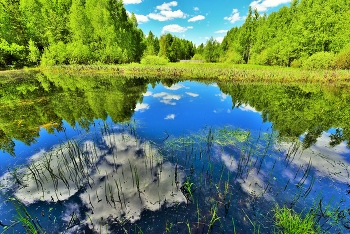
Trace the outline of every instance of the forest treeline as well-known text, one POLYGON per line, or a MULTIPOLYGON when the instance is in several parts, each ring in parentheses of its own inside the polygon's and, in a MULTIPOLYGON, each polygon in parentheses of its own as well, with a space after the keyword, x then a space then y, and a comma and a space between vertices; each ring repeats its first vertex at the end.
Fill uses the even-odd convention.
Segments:
MULTIPOLYGON (((204 44, 196 46, 190 41, 169 34, 161 35, 159 39, 150 31, 147 36, 138 26, 134 13, 128 14, 121 0, 0 0, 0 68, 14 68, 41 64, 46 65, 69 64, 115 64, 135 62, 142 62, 142 58, 148 57, 155 58, 165 58, 165 62, 175 62, 181 59, 196 59, 211 62, 242 63, 328 69, 333 68, 350 69, 350 0, 293 0, 289 6, 285 6, 268 15, 260 15, 257 10, 249 8, 246 19, 242 26, 231 28, 221 43, 211 38, 204 44)), ((152 59, 145 61, 152 64, 152 59)))
POLYGON ((139 62, 144 54, 153 55, 160 54, 168 57, 170 61, 189 58, 193 56, 195 47, 192 42, 169 35, 164 35, 159 39, 150 32, 147 38, 138 26, 135 14, 128 14, 121 0, 61 0, 57 1, 47 0, 0 0, 0 67, 20 67, 40 64, 47 65, 65 64, 122 63, 139 62))
POLYGON ((260 16, 257 11, 250 8, 245 21, 241 27, 232 28, 227 34, 221 44, 221 60, 237 63, 248 63, 266 65, 293 66, 296 67, 305 66, 309 68, 330 68, 334 65, 337 68, 350 68, 350 0, 292 0, 289 7, 285 6, 267 16, 266 14, 260 16))

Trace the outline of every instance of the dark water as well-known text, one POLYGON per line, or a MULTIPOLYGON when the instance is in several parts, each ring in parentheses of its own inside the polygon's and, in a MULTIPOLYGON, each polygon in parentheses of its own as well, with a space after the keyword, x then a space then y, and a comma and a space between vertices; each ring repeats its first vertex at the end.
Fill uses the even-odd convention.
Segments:
POLYGON ((2 150, 0 170, 1 179, 0 220, 11 232, 24 233, 25 229, 51 233, 95 233, 235 233, 274 233, 273 209, 276 205, 288 207, 305 214, 311 209, 323 231, 346 233, 350 227, 349 214, 349 138, 350 95, 347 87, 323 87, 312 85, 236 84, 211 81, 166 80, 116 77, 109 75, 76 75, 48 73, 26 73, 1 78, 0 105, 0 146, 2 150))

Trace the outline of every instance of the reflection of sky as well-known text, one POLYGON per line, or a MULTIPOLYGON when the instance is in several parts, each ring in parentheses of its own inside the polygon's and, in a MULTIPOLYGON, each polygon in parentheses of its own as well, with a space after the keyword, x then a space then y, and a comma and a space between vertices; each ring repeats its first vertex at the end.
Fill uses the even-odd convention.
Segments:
MULTIPOLYGON (((168 206, 178 203, 185 202, 185 198, 178 189, 181 185, 184 175, 180 170, 177 171, 179 183, 178 188, 174 182, 175 166, 169 162, 162 163, 162 156, 148 143, 142 143, 129 134, 110 134, 103 137, 103 142, 110 150, 102 150, 91 141, 84 142, 81 147, 85 152, 81 157, 89 162, 90 168, 85 164, 82 170, 89 175, 91 187, 87 187, 79 196, 84 204, 92 209, 89 220, 97 224, 103 216, 104 221, 111 216, 121 220, 125 218, 132 222, 139 220, 142 210, 149 210, 156 211, 164 204, 168 206), (137 189, 136 175, 139 179, 140 195, 137 189), (112 203, 112 193, 116 204, 112 203), (123 198, 120 202, 118 193, 123 198)), ((41 182, 44 189, 44 195, 40 188, 38 191, 36 181, 28 176, 23 182, 25 188, 15 189, 15 196, 24 203, 31 204, 39 200, 49 202, 53 199, 57 202, 57 198, 63 201, 68 199, 76 194, 80 186, 86 184, 86 180, 80 179, 78 185, 69 178, 80 178, 74 174, 78 171, 70 157, 71 152, 66 144, 49 152, 41 151, 31 157, 30 161, 34 162, 41 176, 49 179, 41 182), (59 180, 55 188, 51 174, 60 175, 59 168, 65 175, 69 185, 69 190, 63 180, 59 180), (47 162, 51 165, 51 172, 45 169, 41 170, 47 162), (71 172, 66 168, 71 168, 71 172)), ((67 209, 62 218, 68 221, 73 209, 78 216, 82 216, 76 204, 67 204, 67 209)), ((0 179, 7 188, 13 186, 11 176, 7 173, 0 179)), ((24 168, 18 171, 31 176, 29 169, 24 168)))
POLYGON ((257 112, 255 113, 259 112, 253 107, 248 104, 244 104, 240 106, 239 109, 243 111, 257 112))
POLYGON ((209 85, 185 81, 167 88, 159 84, 153 88, 150 84, 146 93, 143 98, 143 102, 148 104, 151 108, 144 112, 136 112, 133 117, 143 123, 142 130, 148 137, 152 136, 163 137, 164 131, 177 136, 186 132, 196 131, 206 126, 214 126, 229 125, 246 129, 255 130, 266 129, 272 125, 269 123, 263 123, 261 117, 260 113, 253 113, 254 109, 248 105, 242 106, 245 109, 233 108, 231 97, 221 92, 217 85, 213 84, 209 85), (169 119, 174 120, 169 123, 169 119))
MULTIPOLYGON (((320 177, 326 177, 336 181, 350 184, 350 164, 347 159, 347 155, 350 155, 350 150, 344 142, 332 148, 329 146, 330 138, 328 133, 323 133, 321 137, 318 138, 316 143, 309 148, 303 151, 299 149, 294 159, 291 163, 299 167, 301 164, 305 169, 311 159, 312 166, 315 170, 317 175, 320 177)), ((284 143, 280 146, 287 151, 291 147, 291 143, 284 143)), ((292 173, 294 179, 294 174, 285 169, 284 175, 289 178, 292 173)))

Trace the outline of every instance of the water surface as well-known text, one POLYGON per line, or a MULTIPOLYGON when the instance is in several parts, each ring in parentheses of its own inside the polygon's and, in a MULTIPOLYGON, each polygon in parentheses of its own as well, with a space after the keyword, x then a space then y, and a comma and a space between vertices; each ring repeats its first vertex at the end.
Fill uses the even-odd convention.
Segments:
POLYGON ((323 230, 345 232, 350 226, 348 219, 349 195, 349 154, 348 139, 349 93, 346 88, 303 85, 240 84, 211 81, 166 80, 116 77, 109 75, 76 75, 49 73, 30 73, 1 79, 0 108, 0 142, 2 163, 0 167, 2 194, 0 198, 1 223, 18 232, 26 232, 21 224, 14 223, 22 213, 33 228, 60 232, 112 232, 175 233, 232 232, 243 233, 252 232, 273 233, 273 214, 271 210, 276 204, 292 208, 298 212, 308 212, 312 207, 323 230))

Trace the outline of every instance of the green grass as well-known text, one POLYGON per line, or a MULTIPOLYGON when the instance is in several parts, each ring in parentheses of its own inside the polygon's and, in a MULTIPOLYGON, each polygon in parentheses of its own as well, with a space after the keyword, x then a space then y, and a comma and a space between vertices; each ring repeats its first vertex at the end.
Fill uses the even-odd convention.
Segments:
POLYGON ((296 213, 293 210, 286 207, 279 207, 277 204, 273 210, 274 214, 275 222, 277 229, 274 233, 293 234, 303 234, 307 233, 310 234, 319 233, 320 227, 316 223, 314 214, 311 212, 304 214, 306 215, 296 213))
POLYGON ((326 85, 348 85, 350 81, 350 70, 307 70, 299 68, 265 66, 246 64, 237 65, 221 63, 171 63, 159 66, 155 65, 146 65, 135 63, 130 64, 116 65, 66 65, 38 68, 43 71, 73 73, 79 72, 79 74, 85 73, 90 74, 103 73, 101 74, 109 73, 129 77, 136 77, 180 80, 187 79, 215 80, 217 82, 241 82, 280 83, 314 83, 326 85))

